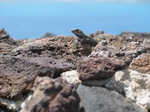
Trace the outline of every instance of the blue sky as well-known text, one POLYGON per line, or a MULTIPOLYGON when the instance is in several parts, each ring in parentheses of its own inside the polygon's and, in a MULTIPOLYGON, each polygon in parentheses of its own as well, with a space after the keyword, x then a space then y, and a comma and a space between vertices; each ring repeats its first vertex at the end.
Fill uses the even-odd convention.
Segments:
POLYGON ((150 32, 150 2, 142 0, 118 0, 120 1, 114 0, 105 0, 105 2, 101 0, 7 0, 0 0, 0 28, 4 28, 13 38, 21 39, 28 38, 37 38, 43 35, 47 32, 53 33, 57 35, 66 35, 70 36, 73 35, 70 31, 74 28, 79 28, 83 30, 87 34, 91 32, 95 32, 98 30, 104 30, 106 33, 119 34, 123 31, 146 32, 150 32))

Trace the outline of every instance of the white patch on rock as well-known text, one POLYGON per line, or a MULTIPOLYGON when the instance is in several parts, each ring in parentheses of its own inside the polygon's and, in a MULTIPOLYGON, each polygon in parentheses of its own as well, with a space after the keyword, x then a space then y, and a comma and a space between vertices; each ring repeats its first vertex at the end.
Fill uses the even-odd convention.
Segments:
POLYGON ((25 101, 21 103, 21 108, 20 112, 26 112, 25 108, 26 104, 26 103, 27 100, 31 100, 32 96, 31 92, 30 95, 29 93, 25 101))
POLYGON ((7 108, 11 110, 18 111, 20 108, 20 106, 23 101, 15 101, 3 98, 0 98, 0 103, 6 106, 7 106, 7 108))
POLYGON ((129 100, 147 109, 150 109, 150 74, 143 74, 133 70, 130 70, 126 69, 128 70, 117 71, 114 76, 108 79, 104 80, 85 81, 82 82, 83 84, 93 86, 97 86, 104 87, 110 90, 114 90, 122 94, 125 94, 125 97, 129 100))
POLYGON ((81 83, 81 80, 79 78, 79 73, 75 70, 71 70, 73 71, 68 71, 61 74, 61 78, 65 81, 69 83, 74 84, 76 85, 77 83, 77 85, 81 83))
POLYGON ((144 94, 141 98, 142 99, 136 102, 140 105, 141 105, 146 108, 150 109, 150 91, 148 91, 148 92, 144 94))
MULTIPOLYGON (((129 72, 128 74, 124 73, 122 76, 122 78, 118 78, 120 79, 116 81, 118 81, 124 85, 124 91, 127 98, 132 101, 146 108, 146 109, 150 109, 150 74, 143 74, 133 70, 128 70, 129 72)), ((116 72, 115 77, 119 76, 118 75, 118 72, 116 72)))

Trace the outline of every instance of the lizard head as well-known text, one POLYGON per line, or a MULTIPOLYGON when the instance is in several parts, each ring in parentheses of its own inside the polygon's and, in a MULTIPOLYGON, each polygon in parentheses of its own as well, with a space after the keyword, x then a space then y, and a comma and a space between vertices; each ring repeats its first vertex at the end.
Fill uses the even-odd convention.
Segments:
POLYGON ((71 32, 77 36, 83 36, 85 34, 79 29, 73 29, 71 32))

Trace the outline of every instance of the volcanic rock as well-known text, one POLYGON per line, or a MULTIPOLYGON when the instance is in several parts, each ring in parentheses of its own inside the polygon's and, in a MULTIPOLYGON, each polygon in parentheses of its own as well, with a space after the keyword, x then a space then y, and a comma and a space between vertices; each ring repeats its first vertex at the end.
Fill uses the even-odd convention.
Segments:
POLYGON ((72 37, 61 35, 59 35, 54 37, 50 40, 53 42, 56 42, 67 48, 70 52, 74 53, 77 52, 77 45, 76 41, 77 43, 76 37, 72 37))
POLYGON ((78 72, 76 70, 73 70, 71 71, 64 72, 61 74, 61 78, 65 81, 72 84, 77 85, 81 83, 81 80, 79 80, 79 76, 80 76, 78 72))
POLYGON ((116 54, 117 57, 122 59, 123 60, 129 65, 133 59, 137 57, 143 53, 147 52, 147 48, 142 46, 142 43, 136 42, 131 42, 123 46, 121 50, 120 49, 120 53, 116 54), (120 54, 122 54, 123 52, 124 56, 120 56, 120 54))
POLYGON ((61 35, 57 36, 56 36, 51 39, 51 41, 56 42, 62 45, 68 49, 69 51, 75 55, 80 56, 87 56, 91 53, 92 49, 92 47, 90 43, 82 43, 78 41, 76 37, 72 36, 72 37, 61 35))
POLYGON ((111 58, 113 57, 115 58, 124 60, 126 63, 126 65, 129 65, 133 59, 140 55, 140 54, 145 53, 150 51, 150 47, 148 43, 148 42, 143 41, 142 43, 132 41, 130 42, 125 41, 124 39, 120 39, 117 37, 116 36, 114 42, 109 40, 101 40, 98 44, 93 50, 91 54, 88 56, 93 57, 107 57, 111 58))
POLYGON ((98 45, 94 48, 92 52, 89 56, 92 57, 109 57, 110 58, 115 57, 118 52, 120 52, 120 51, 119 47, 115 47, 114 45, 109 45, 109 41, 105 40, 102 40, 102 41, 98 43, 98 45))
POLYGON ((150 110, 150 79, 150 75, 148 74, 144 74, 133 70, 125 69, 126 70, 117 71, 114 76, 110 78, 105 80, 101 80, 85 81, 82 83, 85 85, 92 86, 96 86, 103 87, 109 90, 113 90, 116 91, 121 94, 126 98, 132 102, 137 104, 138 105, 148 110, 150 110))
POLYGON ((149 73, 150 75, 150 53, 145 54, 147 53, 145 53, 141 55, 134 59, 133 60, 130 65, 129 67, 133 70, 140 71, 138 72, 145 73, 149 73))
POLYGON ((15 97, 16 99, 21 98, 17 95, 22 95, 24 92, 29 91, 31 87, 29 86, 33 85, 33 83, 34 79, 38 76, 48 76, 54 78, 59 77, 61 73, 67 71, 71 70, 76 69, 76 57, 69 52, 62 46, 56 43, 53 43, 49 41, 45 37, 44 39, 33 41, 35 42, 28 43, 25 47, 24 45, 19 47, 13 52, 3 55, 0 56, 0 81, 1 85, 0 94, 1 97, 13 98, 15 97))
POLYGON ((0 29, 0 111, 7 112, 17 112, 21 110, 21 112, 93 112, 143 112, 150 111, 150 61, 150 38, 144 34, 137 35, 132 33, 119 36, 109 34, 105 34, 99 30, 96 34, 93 33, 89 34, 93 41, 95 38, 96 43, 93 47, 87 37, 84 42, 81 38, 86 35, 77 35, 79 38, 72 36, 66 36, 62 35, 56 36, 50 38, 51 34, 47 34, 42 38, 35 39, 15 40, 10 37, 4 29, 0 29), (82 82, 85 85, 78 85, 82 82), (81 98, 80 107, 79 109, 79 102, 81 98), (79 95, 76 94, 76 89, 79 95))
MULTIPOLYGON (((10 55, 12 55, 14 56, 28 58, 28 60, 32 61, 41 65, 47 67, 53 68, 55 74, 55 72, 64 72, 73 69, 77 68, 76 67, 76 57, 69 52, 68 51, 65 47, 59 44, 59 42, 54 42, 49 38, 45 38, 43 39, 39 39, 32 42, 30 42, 15 49, 15 52, 10 55)), ((53 76, 55 77, 57 76, 53 76)))
POLYGON ((125 81, 121 80, 126 86, 124 89, 125 89, 125 93, 127 98, 132 101, 135 102, 140 105, 144 107, 149 110, 150 110, 150 74, 142 74, 138 72, 131 70, 130 69, 129 76, 130 74, 130 79, 128 79, 125 81), (127 80, 128 80, 128 84, 127 81, 127 80))
POLYGON ((50 69, 45 67, 45 68, 41 66, 36 64, 37 63, 33 63, 21 58, 12 57, 8 56, 7 56, 2 57, 1 55, 0 60, 0 80, 1 86, 0 93, 0 97, 11 98, 17 95, 16 99, 18 99, 22 98, 22 96, 23 92, 27 91, 27 89, 32 82, 35 78, 37 76, 45 72, 45 73, 49 74, 51 73, 50 69))
POLYGON ((78 64, 77 71, 78 71, 80 75, 80 79, 83 80, 99 80, 106 79, 114 75, 115 71, 123 68, 124 66, 124 62, 120 60, 108 58, 102 58, 104 57, 98 58, 90 58, 86 57, 88 58, 83 58, 83 60, 78 62, 78 64))
POLYGON ((141 38, 149 38, 150 40, 150 33, 142 33, 134 32, 130 32, 124 31, 126 32, 123 32, 120 34, 121 36, 126 35, 131 35, 141 38))
POLYGON ((94 39, 100 42, 104 40, 106 40, 109 44, 119 48, 123 46, 122 45, 126 44, 128 42, 119 36, 114 35, 110 34, 100 34, 95 36, 94 35, 94 39))
MULTIPOLYGON (((116 80, 116 82, 119 82, 115 84, 120 85, 121 85, 120 87, 122 86, 126 97, 131 101, 134 102, 139 105, 142 106, 147 109, 150 110, 150 74, 143 74, 133 70, 128 70, 127 72, 123 71, 118 71, 114 76, 116 80)), ((110 83, 113 84, 110 86, 114 85, 114 83, 110 83)))
POLYGON ((80 99, 79 98, 72 85, 65 83, 60 79, 51 79, 48 77, 37 77, 34 84, 34 91, 33 95, 29 98, 22 104, 22 108, 21 112, 56 112, 78 112, 79 104, 80 99))
POLYGON ((127 45, 127 41, 120 37, 115 35, 109 34, 101 34, 97 35, 93 38, 99 41, 98 45, 93 49, 91 55, 90 53, 90 57, 115 57, 116 55, 116 54, 120 53, 121 56, 123 55, 124 57, 124 54, 119 52, 121 51, 120 50, 126 43, 127 45))
POLYGON ((145 112, 147 111, 143 109, 139 106, 131 102, 130 102, 121 95, 118 93, 114 91, 110 91, 104 88, 98 87, 90 87, 82 85, 79 85, 78 89, 77 87, 77 93, 78 93, 81 100, 80 105, 81 111, 84 112, 145 112))
POLYGON ((0 54, 3 54, 8 53, 12 51, 12 49, 16 48, 16 46, 7 44, 7 43, 2 42, 1 44, 0 42, 0 54))

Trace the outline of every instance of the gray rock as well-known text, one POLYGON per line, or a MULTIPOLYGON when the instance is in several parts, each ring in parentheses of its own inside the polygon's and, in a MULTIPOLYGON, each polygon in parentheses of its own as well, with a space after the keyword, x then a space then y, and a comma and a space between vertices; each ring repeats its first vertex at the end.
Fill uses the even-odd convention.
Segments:
POLYGON ((95 86, 104 87, 110 90, 116 91, 123 95, 129 100, 132 102, 133 102, 145 109, 150 110, 150 74, 144 74, 133 70, 127 69, 123 69, 125 70, 117 71, 114 76, 108 79, 104 80, 99 80, 87 81, 81 82, 85 85, 91 86, 95 86))
POLYGON ((114 91, 110 91, 104 88, 98 87, 90 87, 82 85, 79 85, 77 92, 81 100, 80 105, 81 109, 82 107, 82 112, 145 112, 147 111, 143 109, 133 103, 130 102, 121 95, 118 93, 114 91))

